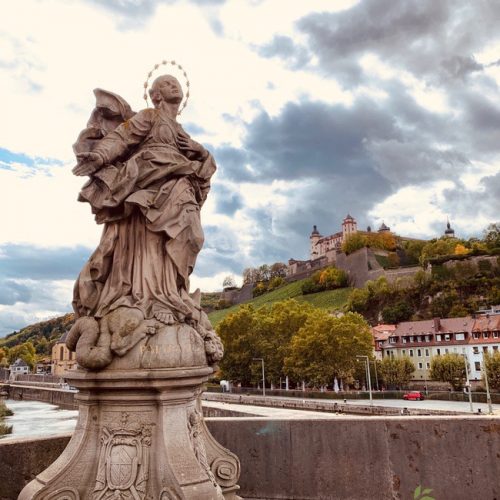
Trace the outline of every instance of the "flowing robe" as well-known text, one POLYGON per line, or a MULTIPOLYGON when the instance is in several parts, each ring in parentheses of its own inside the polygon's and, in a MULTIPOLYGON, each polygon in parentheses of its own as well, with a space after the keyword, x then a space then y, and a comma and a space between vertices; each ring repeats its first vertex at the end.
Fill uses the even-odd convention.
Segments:
POLYGON ((210 179, 217 168, 210 154, 204 161, 191 160, 182 154, 176 142, 180 132, 186 135, 179 124, 158 110, 146 109, 136 114, 97 142, 93 150, 103 157, 105 166, 93 174, 80 193, 79 200, 90 203, 97 222, 105 225, 98 247, 82 269, 74 288, 73 306, 77 316, 92 316, 99 318, 121 306, 139 309, 147 319, 160 312, 172 313, 178 322, 190 317, 198 320, 205 314, 189 295, 189 278, 204 240, 200 219, 200 210, 210 188, 210 179))

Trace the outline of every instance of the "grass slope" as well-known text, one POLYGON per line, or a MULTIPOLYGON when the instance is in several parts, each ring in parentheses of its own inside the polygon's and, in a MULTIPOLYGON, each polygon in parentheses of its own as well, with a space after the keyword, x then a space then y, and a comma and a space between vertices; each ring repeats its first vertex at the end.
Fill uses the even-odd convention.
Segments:
MULTIPOLYGON (((299 301, 306 301, 317 307, 325 309, 340 309, 346 301, 351 288, 346 288, 322 292, 306 295, 302 295, 301 287, 305 280, 300 280, 281 287, 271 292, 262 295, 244 303, 245 304, 251 304, 257 308, 287 299, 293 298, 299 301)), ((208 316, 214 327, 229 314, 237 311, 241 304, 225 309, 211 312, 208 316)))

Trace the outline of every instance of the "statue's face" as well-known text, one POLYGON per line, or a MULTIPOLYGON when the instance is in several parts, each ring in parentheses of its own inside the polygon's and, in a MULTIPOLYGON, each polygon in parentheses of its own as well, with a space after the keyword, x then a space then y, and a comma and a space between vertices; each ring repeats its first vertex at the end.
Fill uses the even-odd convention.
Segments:
POLYGON ((150 96, 155 108, 159 107, 161 101, 172 103, 181 103, 183 96, 183 92, 181 86, 176 78, 170 75, 164 75, 157 78, 154 82, 150 91, 150 96))

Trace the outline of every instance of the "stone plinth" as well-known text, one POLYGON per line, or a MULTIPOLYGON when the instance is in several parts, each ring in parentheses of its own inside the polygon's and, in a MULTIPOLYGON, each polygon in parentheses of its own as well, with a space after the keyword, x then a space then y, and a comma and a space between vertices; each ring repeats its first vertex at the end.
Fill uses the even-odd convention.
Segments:
POLYGON ((77 371, 68 376, 69 383, 78 388, 79 418, 76 429, 68 446, 58 459, 23 489, 18 499, 68 500, 89 499, 96 500, 119 499, 150 500, 209 500, 236 499, 237 482, 241 468, 237 457, 217 443, 207 429, 202 416, 199 398, 202 386, 213 372, 213 368, 206 366, 162 369, 108 370, 99 372, 77 371))

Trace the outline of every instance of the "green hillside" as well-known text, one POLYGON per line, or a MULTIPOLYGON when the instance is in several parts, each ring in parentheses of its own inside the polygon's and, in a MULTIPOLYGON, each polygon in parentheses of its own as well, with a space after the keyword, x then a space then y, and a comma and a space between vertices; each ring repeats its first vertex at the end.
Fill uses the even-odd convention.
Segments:
POLYGON ((5 347, 10 348, 29 341, 34 345, 37 354, 41 356, 50 355, 51 349, 64 332, 70 329, 74 322, 74 314, 68 313, 66 315, 30 325, 17 332, 13 332, 5 337, 0 339, 0 348, 5 347))
MULTIPOLYGON (((300 280, 289 284, 245 302, 245 304, 251 304, 256 308, 271 304, 275 302, 293 298, 299 301, 306 301, 319 308, 335 310, 340 309, 347 300, 349 294, 352 288, 344 288, 332 290, 306 295, 302 295, 302 285, 305 280, 300 280)), ((236 305, 226 309, 214 311, 208 315, 214 327, 229 314, 236 311, 240 305, 236 305)))

